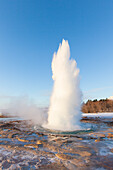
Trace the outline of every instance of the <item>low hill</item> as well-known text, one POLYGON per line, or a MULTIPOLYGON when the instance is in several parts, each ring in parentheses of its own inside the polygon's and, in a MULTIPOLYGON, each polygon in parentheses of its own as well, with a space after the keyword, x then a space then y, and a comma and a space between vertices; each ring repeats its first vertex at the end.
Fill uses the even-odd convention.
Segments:
POLYGON ((89 100, 85 103, 83 103, 82 108, 82 112, 85 113, 91 113, 106 112, 113 112, 113 100, 106 99, 102 99, 98 101, 96 98, 95 100, 91 101, 93 100, 89 100))

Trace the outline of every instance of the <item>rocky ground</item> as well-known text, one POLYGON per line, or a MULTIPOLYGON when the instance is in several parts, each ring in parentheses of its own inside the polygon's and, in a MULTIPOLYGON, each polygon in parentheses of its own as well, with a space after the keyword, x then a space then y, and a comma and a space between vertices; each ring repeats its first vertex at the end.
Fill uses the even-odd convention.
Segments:
POLYGON ((72 133, 59 134, 56 132, 42 131, 44 130, 39 128, 34 127, 30 121, 18 120, 14 120, 0 121, 0 169, 6 169, 10 170, 17 169, 23 169, 21 170, 28 169, 26 170, 33 169, 61 169, 63 170, 68 169, 73 170, 75 169, 80 170, 84 169, 85 170, 95 170, 113 169, 113 125, 112 123, 113 119, 109 120, 89 119, 85 117, 80 121, 84 124, 92 123, 93 129, 85 131, 74 132, 72 133))

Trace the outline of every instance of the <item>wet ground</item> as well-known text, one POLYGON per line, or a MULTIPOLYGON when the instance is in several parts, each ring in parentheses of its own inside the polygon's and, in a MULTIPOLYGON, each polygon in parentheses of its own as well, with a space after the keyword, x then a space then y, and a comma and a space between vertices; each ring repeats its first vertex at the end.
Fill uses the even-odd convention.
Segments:
POLYGON ((8 118, 4 119, 0 118, 0 169, 23 169, 21 170, 28 169, 26 170, 33 169, 64 169, 64 170, 68 169, 73 170, 75 169, 80 170, 84 169, 85 170, 96 170, 113 169, 113 120, 111 117, 110 119, 98 118, 99 117, 93 118, 83 117, 81 121, 81 126, 88 130, 74 131, 76 132, 64 132, 48 131, 40 127, 36 126, 34 128, 33 124, 29 121, 20 120, 8 118))

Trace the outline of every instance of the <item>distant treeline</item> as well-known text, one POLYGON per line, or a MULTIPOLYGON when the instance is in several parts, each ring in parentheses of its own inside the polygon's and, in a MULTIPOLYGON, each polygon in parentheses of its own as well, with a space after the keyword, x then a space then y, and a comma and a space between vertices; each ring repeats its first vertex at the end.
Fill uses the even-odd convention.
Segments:
POLYGON ((82 108, 82 112, 87 113, 91 113, 106 112, 113 112, 113 100, 106 99, 102 99, 98 101, 96 98, 95 100, 91 101, 93 100, 89 100, 85 103, 83 103, 82 108))

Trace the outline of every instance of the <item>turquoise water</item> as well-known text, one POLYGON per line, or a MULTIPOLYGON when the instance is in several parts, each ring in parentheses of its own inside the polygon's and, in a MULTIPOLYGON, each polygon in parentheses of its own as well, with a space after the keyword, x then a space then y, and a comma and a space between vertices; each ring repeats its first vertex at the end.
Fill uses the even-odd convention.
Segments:
POLYGON ((41 126, 35 125, 34 128, 37 132, 38 131, 46 133, 55 134, 70 135, 83 134, 92 132, 96 130, 98 128, 96 126, 89 123, 88 124, 86 123, 81 123, 81 129, 80 130, 66 131, 53 130, 44 128, 41 126))

